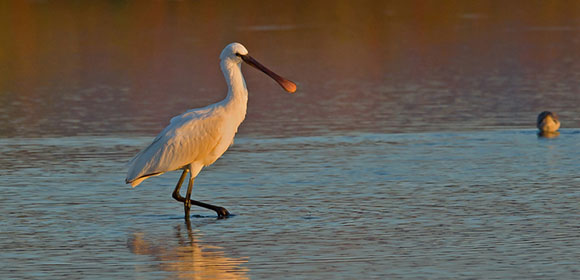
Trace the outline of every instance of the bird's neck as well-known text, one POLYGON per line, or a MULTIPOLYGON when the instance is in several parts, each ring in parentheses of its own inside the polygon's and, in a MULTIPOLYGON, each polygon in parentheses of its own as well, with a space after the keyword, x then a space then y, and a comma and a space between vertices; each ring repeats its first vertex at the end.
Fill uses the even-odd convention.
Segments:
POLYGON ((229 104, 235 104, 241 106, 245 109, 247 105, 248 95, 246 84, 241 71, 241 66, 239 63, 235 63, 228 61, 221 61, 221 68, 225 78, 228 88, 228 92, 225 100, 224 101, 229 104))

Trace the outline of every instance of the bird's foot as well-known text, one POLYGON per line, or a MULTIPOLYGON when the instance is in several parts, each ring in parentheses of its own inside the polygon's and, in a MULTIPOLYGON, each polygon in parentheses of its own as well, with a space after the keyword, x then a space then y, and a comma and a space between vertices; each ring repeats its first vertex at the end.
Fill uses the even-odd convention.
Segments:
POLYGON ((218 219, 221 219, 226 218, 230 216, 230 214, 225 208, 217 206, 215 210, 218 216, 218 219))

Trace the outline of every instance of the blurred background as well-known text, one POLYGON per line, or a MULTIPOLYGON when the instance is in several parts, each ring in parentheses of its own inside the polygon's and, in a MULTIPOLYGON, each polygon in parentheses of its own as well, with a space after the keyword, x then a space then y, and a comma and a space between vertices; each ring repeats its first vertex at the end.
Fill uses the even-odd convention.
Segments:
POLYGON ((543 110, 552 110, 562 115, 563 127, 579 127, 580 37, 580 1, 225 1, 66 1, 0 1, 0 135, 4 137, 25 137, 120 134, 151 135, 161 130, 171 117, 191 108, 200 107, 220 100, 225 96, 226 88, 218 63, 218 56, 225 44, 236 41, 243 43, 254 57, 280 74, 298 83, 299 89, 295 95, 288 95, 263 74, 248 67, 244 71, 250 93, 247 121, 241 127, 240 134, 265 136, 312 135, 350 131, 377 132, 445 131, 496 128, 533 128, 536 115, 543 110))
POLYGON ((67 279, 71 278, 130 279, 370 279, 576 279, 580 256, 580 162, 580 1, 369 1, 314 0, 242 1, 154 1, 0 0, 0 245, 0 270, 7 279, 67 279), (296 94, 287 94, 265 74, 243 65, 250 96, 246 121, 241 126, 234 145, 216 163, 200 172, 192 195, 196 199, 225 207, 236 216, 218 221, 214 212, 194 207, 191 224, 184 223, 182 206, 170 197, 180 172, 172 172, 149 179, 134 190, 125 184, 126 163, 161 131, 174 115, 224 99, 227 90, 217 57, 225 46, 236 41, 244 44, 255 59, 299 85, 296 94), (550 139, 537 137, 536 116, 545 109, 559 113, 562 124, 561 135, 550 139))

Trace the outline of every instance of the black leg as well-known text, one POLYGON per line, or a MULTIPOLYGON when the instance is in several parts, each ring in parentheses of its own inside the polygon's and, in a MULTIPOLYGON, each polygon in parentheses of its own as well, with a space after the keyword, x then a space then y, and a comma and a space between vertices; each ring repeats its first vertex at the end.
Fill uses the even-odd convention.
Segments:
POLYGON ((184 203, 185 219, 188 220, 190 216, 191 200, 190 198, 194 181, 194 178, 191 177, 189 181, 185 199, 184 203))
POLYGON ((186 221, 190 219, 189 211, 192 204, 198 206, 215 211, 219 218, 224 218, 229 216, 231 214, 225 208, 190 199, 193 186, 194 178, 190 178, 190 180, 185 198, 180 195, 180 189, 185 178, 189 171, 188 169, 185 169, 182 174, 173 192, 172 197, 177 200, 184 203, 185 217, 186 221))
POLYGON ((218 206, 216 206, 199 201, 194 200, 190 200, 191 204, 198 206, 215 211, 220 219, 228 217, 231 214, 225 208, 218 206))
POLYGON ((189 171, 188 169, 184 169, 184 170, 174 190, 172 194, 172 197, 176 200, 182 202, 186 201, 185 200, 180 194, 180 189, 183 182, 185 178, 189 171))

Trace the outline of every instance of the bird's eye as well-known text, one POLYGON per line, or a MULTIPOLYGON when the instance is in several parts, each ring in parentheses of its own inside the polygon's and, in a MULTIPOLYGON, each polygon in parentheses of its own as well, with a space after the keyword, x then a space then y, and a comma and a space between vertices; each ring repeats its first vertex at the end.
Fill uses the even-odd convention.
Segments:
POLYGON ((242 56, 237 52, 234 54, 237 56, 242 56))

